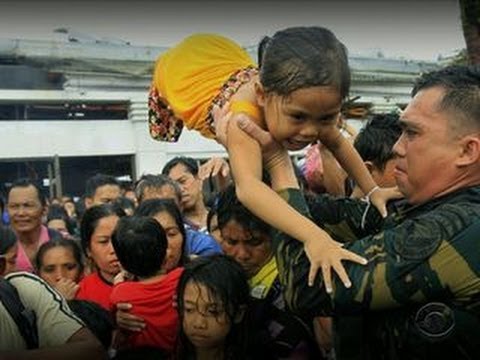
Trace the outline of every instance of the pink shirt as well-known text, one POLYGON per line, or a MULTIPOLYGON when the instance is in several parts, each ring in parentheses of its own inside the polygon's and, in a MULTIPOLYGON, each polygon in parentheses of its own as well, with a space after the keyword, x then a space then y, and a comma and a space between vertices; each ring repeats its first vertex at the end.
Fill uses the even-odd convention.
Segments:
MULTIPOLYGON (((18 248, 17 257, 16 261, 17 271, 24 271, 34 273, 34 267, 31 263, 23 247, 22 243, 18 240, 18 248)), ((43 225, 41 225, 40 235, 37 249, 45 242, 49 241, 49 236, 47 228, 43 225)))

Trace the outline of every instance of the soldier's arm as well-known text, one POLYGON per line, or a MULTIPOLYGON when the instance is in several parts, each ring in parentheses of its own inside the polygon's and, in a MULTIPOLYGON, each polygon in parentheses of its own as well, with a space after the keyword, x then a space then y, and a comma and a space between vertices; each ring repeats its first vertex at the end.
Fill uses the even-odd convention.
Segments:
MULTIPOLYGON (((300 243, 279 233, 278 237, 277 259, 281 281, 285 288, 285 299, 291 309, 306 316, 341 314, 353 314, 372 309, 394 308, 406 304, 412 304, 441 299, 446 301, 455 298, 467 299, 473 287, 480 281, 475 270, 480 260, 476 254, 474 233, 478 233, 480 226, 474 219, 464 204, 442 206, 409 219, 402 220, 397 224, 387 224, 385 231, 364 238, 346 246, 349 250, 367 258, 369 262, 366 267, 347 263, 345 267, 353 286, 349 289, 336 283, 331 299, 325 292, 321 276, 317 276, 315 285, 311 288, 307 286, 308 263, 300 243)), ((283 197, 299 211, 308 211, 301 195, 295 188, 282 191, 283 197)))
POLYGON ((337 241, 344 243, 348 243, 364 237, 368 235, 376 233, 380 230, 383 223, 383 219, 378 211, 374 206, 369 206, 364 200, 344 197, 336 197, 326 194, 308 195, 305 196, 312 220, 326 231, 337 241))

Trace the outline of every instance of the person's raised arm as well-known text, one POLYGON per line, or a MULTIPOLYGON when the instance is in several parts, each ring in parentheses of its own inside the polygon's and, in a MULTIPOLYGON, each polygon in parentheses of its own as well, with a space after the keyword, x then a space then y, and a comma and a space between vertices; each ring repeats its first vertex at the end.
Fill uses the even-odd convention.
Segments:
POLYGON ((302 215, 289 205, 275 192, 261 181, 262 163, 262 153, 258 143, 239 128, 235 120, 247 115, 237 113, 228 124, 227 148, 234 180, 236 185, 237 197, 250 211, 277 229, 304 243, 307 254, 311 262, 309 277, 309 284, 312 284, 318 269, 321 267, 327 292, 332 290, 331 273, 332 266, 346 287, 350 287, 350 282, 341 262, 343 260, 348 260, 364 264, 364 259, 341 248, 339 244, 332 240, 330 236, 306 217, 302 215))
POLYGON ((350 177, 352 177, 367 197, 370 202, 376 207, 383 217, 387 216, 386 203, 388 200, 402 197, 400 193, 393 188, 382 188, 378 187, 368 170, 360 156, 351 143, 341 134, 339 129, 335 126, 332 126, 322 132, 320 141, 331 151, 339 163, 343 167, 350 177))

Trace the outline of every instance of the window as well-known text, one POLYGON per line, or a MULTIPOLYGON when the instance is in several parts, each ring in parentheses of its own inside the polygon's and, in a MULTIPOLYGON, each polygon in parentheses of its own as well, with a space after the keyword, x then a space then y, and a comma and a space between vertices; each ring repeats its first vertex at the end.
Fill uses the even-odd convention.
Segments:
POLYGON ((47 102, 37 102, 39 103, 17 104, 0 104, 0 121, 17 120, 123 120, 128 119, 129 104, 125 102, 121 103, 78 102, 57 103, 47 102))

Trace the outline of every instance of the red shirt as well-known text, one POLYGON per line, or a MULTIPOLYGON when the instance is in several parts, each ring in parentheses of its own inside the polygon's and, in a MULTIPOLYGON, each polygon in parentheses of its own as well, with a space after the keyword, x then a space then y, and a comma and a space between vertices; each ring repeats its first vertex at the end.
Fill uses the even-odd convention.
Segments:
POLYGON ((132 333, 127 340, 130 347, 150 346, 160 348, 169 351, 173 350, 177 334, 179 321, 176 309, 173 306, 173 297, 176 293, 177 284, 184 268, 177 268, 168 273, 162 278, 155 282, 147 283, 128 281, 116 284, 111 294, 111 309, 114 310, 117 303, 124 302, 132 304, 132 308, 131 313, 144 319, 146 327, 140 332, 132 333))
POLYGON ((92 301, 98 304, 107 310, 110 310, 110 296, 112 292, 113 288, 113 284, 109 283, 104 279, 97 273, 93 273, 85 277, 80 281, 79 286, 79 290, 76 295, 76 299, 92 301))

